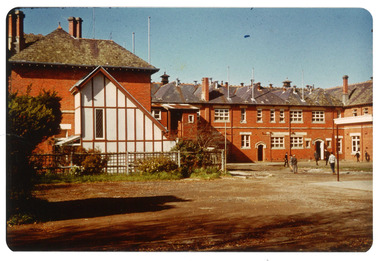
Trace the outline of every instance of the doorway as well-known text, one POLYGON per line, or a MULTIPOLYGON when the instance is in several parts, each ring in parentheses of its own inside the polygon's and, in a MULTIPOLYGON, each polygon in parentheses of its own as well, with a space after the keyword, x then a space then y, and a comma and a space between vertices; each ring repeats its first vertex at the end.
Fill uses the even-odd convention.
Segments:
POLYGON ((324 158, 324 142, 319 140, 315 142, 315 150, 319 155, 319 157, 322 161, 324 158))
POLYGON ((257 149, 258 157, 258 161, 263 161, 263 147, 265 146, 261 145, 258 145, 257 149))

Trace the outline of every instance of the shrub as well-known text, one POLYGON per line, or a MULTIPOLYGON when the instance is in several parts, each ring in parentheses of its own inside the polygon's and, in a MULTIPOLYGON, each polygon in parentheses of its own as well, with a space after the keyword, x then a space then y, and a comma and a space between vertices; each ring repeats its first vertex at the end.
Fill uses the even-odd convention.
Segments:
POLYGON ((170 158, 161 156, 162 157, 153 158, 149 158, 141 160, 138 163, 137 170, 138 172, 149 173, 166 172, 170 172, 177 169, 178 168, 177 164, 173 162, 170 158))
POLYGON ((100 155, 98 150, 92 150, 92 149, 87 151, 87 155, 81 164, 81 167, 83 167, 83 174, 89 175, 98 174, 102 173, 104 168, 107 166, 108 159, 104 158, 100 155))

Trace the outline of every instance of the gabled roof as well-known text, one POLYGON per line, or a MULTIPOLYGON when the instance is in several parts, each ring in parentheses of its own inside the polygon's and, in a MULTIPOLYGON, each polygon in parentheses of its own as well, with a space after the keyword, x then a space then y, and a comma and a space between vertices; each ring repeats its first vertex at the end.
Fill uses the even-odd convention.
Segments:
MULTIPOLYGON (((373 80, 369 80, 369 81, 353 84, 349 84, 348 87, 348 102, 347 102, 346 106, 352 106, 368 104, 373 104, 373 80)), ((326 88, 326 92, 333 96, 337 99, 341 101, 342 101, 342 97, 343 87, 341 86, 331 88, 327 89, 326 88)))
POLYGON ((342 102, 322 89, 316 89, 311 92, 304 90, 303 99, 302 98, 302 90, 295 88, 282 88, 276 87, 272 88, 259 86, 259 84, 255 84, 254 89, 254 100, 252 100, 252 86, 232 86, 228 87, 219 85, 216 87, 213 83, 209 87, 209 101, 207 102, 201 99, 202 88, 201 85, 187 84, 181 84, 177 86, 175 82, 171 82, 160 87, 154 84, 154 90, 152 93, 152 102, 161 103, 187 103, 189 104, 194 103, 227 104, 244 104, 267 105, 282 105, 305 106, 342 106, 342 102))
POLYGON ((75 38, 61 28, 57 28, 56 30, 38 40, 20 52, 12 56, 9 61, 13 63, 34 63, 60 65, 89 66, 117 67, 120 68, 135 68, 147 70, 154 72, 159 70, 111 40, 86 39, 82 38, 75 38))
POLYGON ((150 119, 161 129, 161 131, 167 132, 167 129, 157 120, 153 117, 151 113, 134 98, 116 79, 108 72, 101 66, 98 66, 98 67, 86 76, 80 80, 73 86, 70 89, 70 93, 74 94, 78 92, 94 77, 98 74, 101 73, 113 83, 120 91, 124 93, 128 99, 150 119))

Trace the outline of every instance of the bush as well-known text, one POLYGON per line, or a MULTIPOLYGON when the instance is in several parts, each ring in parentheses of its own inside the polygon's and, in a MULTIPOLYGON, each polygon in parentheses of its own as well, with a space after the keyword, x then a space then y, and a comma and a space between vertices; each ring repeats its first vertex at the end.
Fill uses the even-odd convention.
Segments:
POLYGON ((170 158, 161 156, 162 157, 153 158, 149 158, 138 161, 138 165, 136 169, 138 172, 147 173, 169 172, 176 170, 178 168, 177 164, 173 162, 170 158))
POLYGON ((106 158, 102 158, 102 156, 100 155, 98 150, 90 150, 87 152, 88 154, 83 161, 81 165, 82 168, 83 166, 83 174, 90 175, 103 173, 103 169, 107 166, 108 159, 106 158))

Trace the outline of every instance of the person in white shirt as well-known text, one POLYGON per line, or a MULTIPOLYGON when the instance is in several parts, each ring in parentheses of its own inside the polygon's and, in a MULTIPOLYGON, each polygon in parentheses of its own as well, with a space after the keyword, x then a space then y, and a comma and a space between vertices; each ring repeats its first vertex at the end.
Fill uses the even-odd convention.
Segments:
POLYGON ((335 164, 336 158, 334 154, 332 153, 331 153, 328 159, 328 161, 330 165, 331 169, 333 173, 334 176, 335 174, 335 164))

